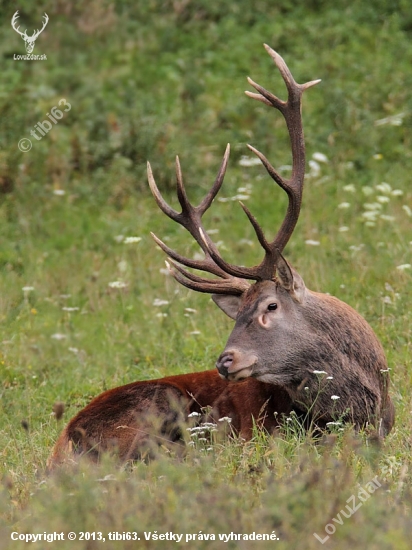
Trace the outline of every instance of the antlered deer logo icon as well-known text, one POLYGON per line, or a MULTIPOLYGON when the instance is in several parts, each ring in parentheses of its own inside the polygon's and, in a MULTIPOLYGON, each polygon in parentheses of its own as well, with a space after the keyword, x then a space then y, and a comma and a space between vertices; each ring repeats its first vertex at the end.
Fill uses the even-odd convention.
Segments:
POLYGON ((48 23, 49 17, 45 12, 44 17, 43 27, 39 30, 34 30, 32 36, 27 36, 27 29, 23 32, 19 31, 20 26, 16 27, 16 24, 19 16, 17 11, 16 11, 11 21, 11 25, 16 32, 21 35, 25 43, 25 47, 28 54, 32 53, 35 45, 35 41, 44 29, 48 23))

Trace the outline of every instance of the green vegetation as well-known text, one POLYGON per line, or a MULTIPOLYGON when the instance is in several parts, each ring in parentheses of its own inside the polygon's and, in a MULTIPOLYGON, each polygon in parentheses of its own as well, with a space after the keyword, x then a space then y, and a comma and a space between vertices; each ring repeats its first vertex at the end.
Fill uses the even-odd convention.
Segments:
MULTIPOLYGON (((167 548, 171 542, 144 540, 143 532, 206 533, 275 533, 280 541, 233 542, 192 540, 189 547, 322 548, 314 533, 323 538, 328 522, 337 527, 324 548, 410 549, 412 394, 411 344, 412 156, 412 14, 409 0, 271 2, 184 0, 111 3, 105 0, 32 3, 1 2, 0 85, 0 324, 1 414, 0 418, 1 488, 0 548, 26 549, 26 543, 10 541, 10 533, 138 531, 141 542, 55 542, 56 548, 167 548), (209 451, 189 447, 185 459, 165 455, 153 462, 119 470, 109 458, 99 467, 86 466, 45 476, 46 459, 63 425, 52 414, 54 403, 65 402, 64 423, 100 391, 132 381, 212 368, 232 325, 206 296, 181 289, 162 271, 164 258, 149 236, 152 230, 188 256, 197 252, 191 238, 161 215, 147 189, 145 162, 150 158, 158 185, 173 204, 174 154, 179 153, 188 189, 195 202, 213 182, 227 141, 233 148, 222 197, 233 197, 247 187, 248 205, 270 235, 277 229, 284 214, 286 199, 260 166, 243 167, 238 164, 249 142, 264 152, 276 167, 290 162, 288 139, 281 116, 244 96, 247 75, 282 97, 284 84, 262 46, 264 41, 282 54, 299 83, 321 77, 323 83, 305 93, 303 111, 309 167, 301 217, 286 254, 311 289, 334 294, 357 309, 373 327, 385 347, 391 371, 393 397, 397 413, 396 426, 381 447, 348 430, 328 436, 323 444, 315 445, 292 426, 281 439, 257 433, 253 442, 217 441, 209 451), (32 53, 47 54, 47 61, 16 61, 12 55, 25 53, 23 41, 9 23, 18 8, 22 30, 39 28, 44 11, 50 18, 32 53), (342 525, 332 521, 349 499, 376 476, 382 486, 342 525), (72 108, 39 142, 29 134, 64 97, 72 108), (29 136, 34 146, 23 154, 16 144, 29 136), (128 284, 124 289, 111 288, 108 283, 120 280, 128 284), (124 237, 140 237, 142 241, 125 244, 124 237), (169 302, 161 307, 153 305, 155 298, 169 302)), ((229 259, 251 266, 262 254, 237 202, 216 202, 206 220, 229 259)))

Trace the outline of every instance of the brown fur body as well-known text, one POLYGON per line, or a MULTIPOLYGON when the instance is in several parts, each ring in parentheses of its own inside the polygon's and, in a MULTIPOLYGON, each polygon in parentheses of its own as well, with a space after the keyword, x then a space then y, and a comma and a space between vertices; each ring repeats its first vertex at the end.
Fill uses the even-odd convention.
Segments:
POLYGON ((202 409, 207 408, 211 409, 207 417, 215 421, 226 416, 232 419, 231 427, 236 434, 247 440, 251 439, 254 423, 272 433, 278 427, 281 415, 290 413, 293 408, 292 401, 284 389, 252 379, 232 384, 222 379, 215 369, 209 371, 165 377, 157 380, 135 382, 130 384, 106 391, 95 398, 68 423, 56 443, 48 462, 49 467, 86 453, 93 459, 97 459, 102 451, 114 450, 122 461, 139 458, 150 450, 153 443, 160 444, 179 441, 181 437, 180 429, 187 415, 193 412, 202 413, 202 409))

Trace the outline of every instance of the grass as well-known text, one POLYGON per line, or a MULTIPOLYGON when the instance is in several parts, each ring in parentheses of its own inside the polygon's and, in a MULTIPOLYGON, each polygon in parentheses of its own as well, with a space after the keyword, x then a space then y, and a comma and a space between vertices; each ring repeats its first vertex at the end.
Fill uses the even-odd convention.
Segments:
MULTIPOLYGON (((145 547, 165 547, 166 541, 144 541, 144 532, 196 534, 191 547, 237 547, 241 543, 199 540, 199 533, 277 533, 277 548, 321 548, 314 531, 324 538, 326 524, 336 524, 336 531, 325 544, 331 548, 409 549, 411 482, 410 468, 411 426, 411 267, 411 225, 412 194, 411 101, 412 22, 408 2, 319 2, 291 3, 205 2, 100 2, 44 3, 41 7, 22 0, 18 8, 28 28, 36 28, 44 10, 51 18, 33 53, 47 53, 47 62, 13 61, 13 53, 24 53, 24 43, 9 24, 16 7, 10 2, 1 3, 0 162, 0 252, 1 392, 0 441, 2 490, 0 548, 21 548, 26 543, 10 540, 10 533, 137 531, 145 547), (238 164, 250 141, 278 166, 291 161, 282 118, 244 96, 247 75, 281 96, 284 87, 261 43, 267 42, 284 56, 298 82, 321 78, 323 83, 305 93, 303 111, 308 160, 323 152, 328 160, 309 167, 300 221, 285 254, 312 290, 332 293, 356 308, 370 323, 384 345, 390 366, 397 424, 380 449, 348 430, 331 435, 317 446, 292 423, 280 439, 257 433, 251 443, 216 441, 211 452, 189 447, 185 458, 163 455, 156 461, 120 471, 108 457, 102 465, 45 475, 46 459, 64 423, 99 392, 128 382, 212 368, 233 326, 206 297, 180 288, 162 272, 164 258, 149 236, 150 230, 187 255, 197 251, 190 238, 159 212, 146 187, 145 162, 150 159, 159 186, 173 205, 174 156, 178 152, 191 198, 198 201, 212 183, 227 141, 233 148, 222 197, 234 197, 243 186, 250 189, 248 205, 271 235, 284 217, 285 197, 267 178, 261 166, 243 167, 238 164), (73 107, 29 153, 21 153, 16 145, 64 97, 73 107), (333 521, 351 496, 377 475, 382 485, 342 526, 333 521), (58 423, 51 412, 56 401, 65 403, 64 421, 58 423), (118 236, 141 236, 141 241, 126 245, 118 236), (109 282, 126 281, 126 289, 110 288, 109 282), (153 306, 156 299, 167 300, 166 305, 153 306)), ((238 204, 216 201, 206 219, 228 260, 251 265, 262 255, 238 204)), ((96 548, 102 542, 58 542, 59 548, 96 548)), ((137 546, 135 541, 105 541, 104 548, 137 546)), ((254 541, 260 549, 273 542, 254 541)))

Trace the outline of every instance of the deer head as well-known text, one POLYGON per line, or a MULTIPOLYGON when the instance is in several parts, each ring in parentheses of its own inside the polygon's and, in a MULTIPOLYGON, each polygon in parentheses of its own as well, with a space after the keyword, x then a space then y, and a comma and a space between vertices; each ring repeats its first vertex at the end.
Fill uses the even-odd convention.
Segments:
POLYGON ((151 190, 158 205, 165 214, 188 230, 204 252, 204 260, 195 260, 182 256, 153 235, 157 244, 170 258, 169 268, 175 279, 184 286, 197 291, 211 293, 215 303, 236 322, 225 348, 216 363, 219 374, 229 380, 240 380, 251 376, 268 383, 282 385, 297 405, 325 424, 339 417, 351 420, 358 427, 368 423, 381 424, 381 433, 388 433, 393 423, 393 410, 388 394, 387 364, 381 345, 365 320, 348 305, 328 295, 312 292, 306 288, 303 280, 282 255, 297 223, 301 206, 305 167, 305 150, 301 111, 301 99, 304 91, 320 81, 316 80, 303 84, 298 84, 280 55, 265 44, 266 49, 278 68, 286 85, 288 97, 285 102, 248 78, 249 83, 258 93, 246 92, 248 96, 280 111, 284 117, 290 138, 292 154, 292 171, 290 179, 284 179, 261 152, 248 144, 249 149, 259 158, 270 176, 288 194, 288 208, 281 227, 272 241, 268 241, 256 219, 245 205, 241 205, 251 224, 264 251, 263 261, 256 267, 233 266, 224 260, 202 224, 202 216, 209 207, 222 185, 229 157, 228 145, 217 177, 210 191, 197 207, 189 203, 183 183, 179 159, 176 159, 177 195, 182 208, 181 214, 171 208, 163 199, 155 183, 149 162, 148 177, 151 190), (215 279, 205 278, 188 271, 185 267, 213 274, 215 279))
POLYGON ((17 21, 19 16, 17 10, 12 19, 11 23, 13 28, 17 33, 21 35, 25 43, 25 46, 27 53, 32 53, 35 45, 35 41, 44 29, 48 23, 49 18, 45 12, 44 17, 43 25, 41 29, 33 31, 32 37, 27 35, 27 28, 23 33, 18 29, 21 27, 16 27, 17 21))

